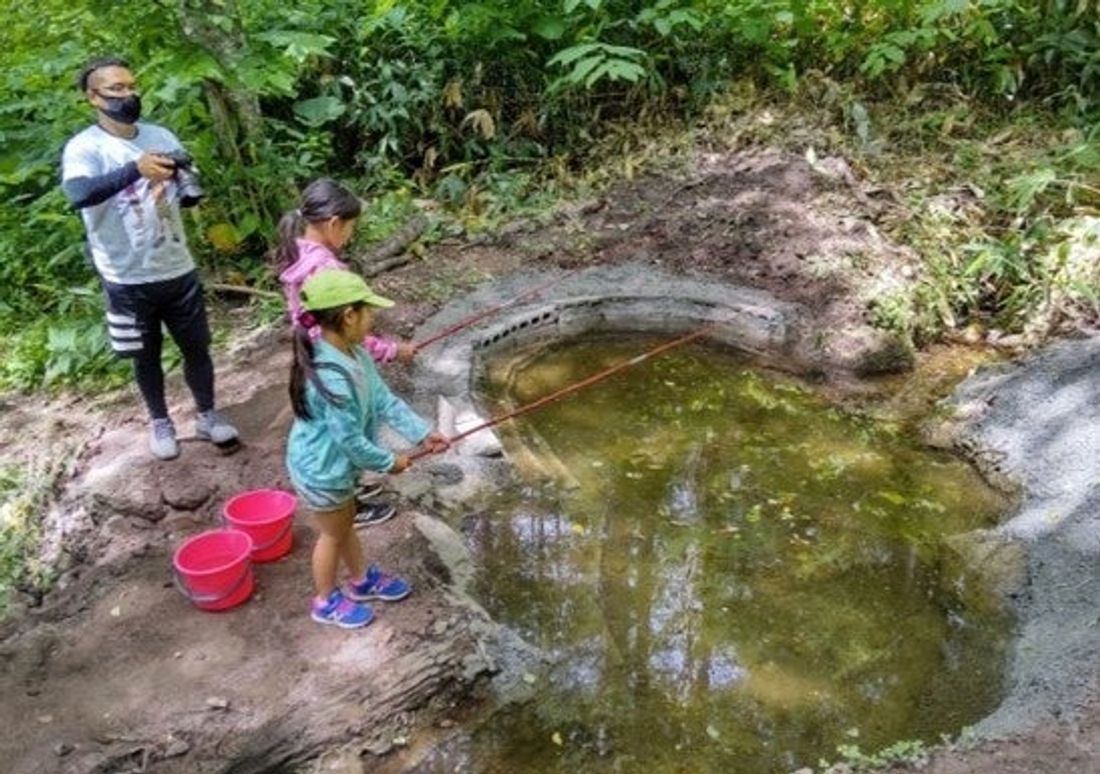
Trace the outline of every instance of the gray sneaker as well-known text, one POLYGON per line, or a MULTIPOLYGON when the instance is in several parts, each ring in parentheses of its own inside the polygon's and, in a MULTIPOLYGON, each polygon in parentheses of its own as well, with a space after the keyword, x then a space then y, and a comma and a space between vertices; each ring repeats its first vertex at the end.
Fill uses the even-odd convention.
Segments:
POLYGON ((238 431, 225 417, 222 413, 213 409, 208 411, 200 413, 195 423, 195 434, 198 439, 209 441, 219 446, 234 443, 238 438, 238 431))
POLYGON ((169 460, 178 457, 180 452, 173 423, 170 418, 160 418, 152 420, 149 442, 150 450, 155 457, 161 460, 169 460))

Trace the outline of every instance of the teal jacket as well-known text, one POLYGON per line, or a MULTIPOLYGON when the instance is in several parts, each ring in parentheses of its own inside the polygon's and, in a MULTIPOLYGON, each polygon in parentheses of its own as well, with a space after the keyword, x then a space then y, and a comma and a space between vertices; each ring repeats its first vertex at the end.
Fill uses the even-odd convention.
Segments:
POLYGON ((340 406, 324 397, 310 381, 306 384, 306 401, 312 419, 296 418, 290 430, 287 446, 286 462, 293 478, 307 488, 334 491, 352 491, 361 473, 366 470, 384 472, 391 469, 396 458, 393 453, 377 444, 377 430, 382 423, 387 424, 412 443, 420 443, 430 432, 431 426, 389 390, 379 375, 371 357, 358 345, 353 348, 354 357, 350 357, 323 339, 314 342, 314 363, 319 379, 332 394, 341 398, 340 406), (341 372, 324 364, 337 366, 341 372))

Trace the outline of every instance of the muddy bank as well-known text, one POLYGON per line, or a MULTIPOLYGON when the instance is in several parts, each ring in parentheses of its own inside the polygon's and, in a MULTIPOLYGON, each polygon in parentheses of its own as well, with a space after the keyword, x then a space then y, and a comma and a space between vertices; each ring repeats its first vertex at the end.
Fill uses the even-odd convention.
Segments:
MULTIPOLYGON (((399 503, 399 517, 363 533, 367 557, 412 580, 414 595, 397 606, 378 604, 377 619, 365 632, 343 632, 315 625, 308 616, 310 529, 300 522, 293 529, 295 548, 285 560, 255 566, 256 594, 243 606, 216 615, 199 611, 177 592, 171 579, 171 553, 185 537, 219 526, 221 506, 234 492, 261 487, 287 488, 281 454, 290 416, 285 408, 286 349, 264 347, 222 369, 222 393, 237 397, 226 408, 247 441, 237 453, 225 457, 208 444, 184 440, 182 457, 167 463, 150 459, 145 449, 145 426, 138 418, 99 417, 100 422, 119 422, 90 443, 75 464, 74 475, 47 519, 55 563, 65 571, 41 605, 9 616, 0 650, 0 679, 6 695, 0 711, 0 753, 12 773, 145 771, 258 773, 345 746, 382 753, 410 734, 424 708, 443 715, 475 696, 486 677, 502 668, 490 653, 510 653, 490 620, 462 591, 463 557, 460 539, 430 513, 432 498, 389 496, 399 503)), ((176 387, 172 409, 185 429, 183 392, 176 387)), ((410 490, 431 491, 414 473, 401 483, 410 490)))

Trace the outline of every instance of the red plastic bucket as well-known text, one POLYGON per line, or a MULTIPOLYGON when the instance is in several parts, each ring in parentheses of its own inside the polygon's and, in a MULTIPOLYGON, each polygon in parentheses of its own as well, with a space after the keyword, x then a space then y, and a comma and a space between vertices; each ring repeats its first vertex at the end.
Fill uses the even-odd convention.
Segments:
POLYGON ((292 520, 297 500, 293 494, 281 490, 264 489, 245 492, 235 496, 226 503, 223 511, 225 518, 231 527, 247 533, 253 540, 252 560, 256 562, 266 562, 278 559, 290 552, 292 544, 292 520))
POLYGON ((176 583, 179 590, 199 608, 208 611, 224 610, 242 603, 251 595, 254 585, 251 563, 252 540, 248 534, 235 530, 210 530, 187 539, 176 551, 173 558, 176 583))

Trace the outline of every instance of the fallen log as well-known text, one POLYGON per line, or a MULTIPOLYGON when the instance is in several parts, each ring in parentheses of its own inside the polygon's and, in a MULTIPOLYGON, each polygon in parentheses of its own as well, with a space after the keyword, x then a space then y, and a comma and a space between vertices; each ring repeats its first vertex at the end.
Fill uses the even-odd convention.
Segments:
POLYGON ((206 282, 203 287, 215 292, 232 293, 268 298, 282 298, 281 294, 277 292, 246 286, 223 283, 212 283, 206 282))
POLYGON ((421 236, 428 227, 428 218, 422 215, 414 217, 382 243, 358 255, 352 256, 350 260, 364 276, 373 277, 404 264, 412 258, 404 254, 407 247, 421 236))

